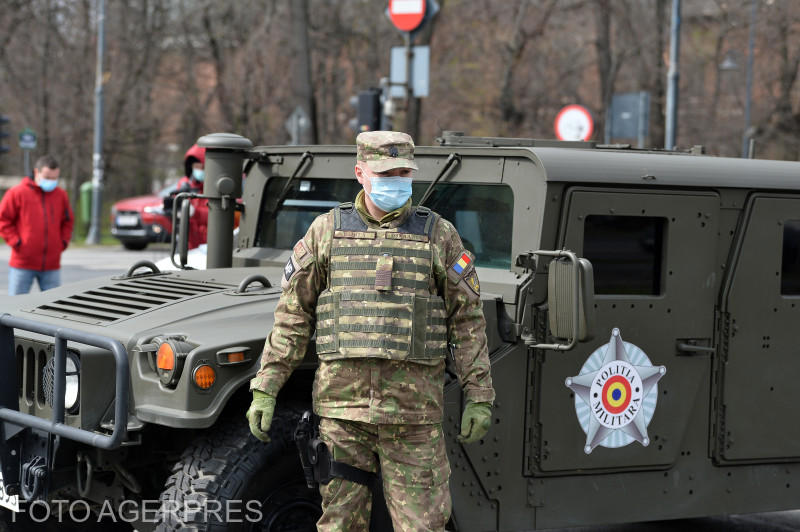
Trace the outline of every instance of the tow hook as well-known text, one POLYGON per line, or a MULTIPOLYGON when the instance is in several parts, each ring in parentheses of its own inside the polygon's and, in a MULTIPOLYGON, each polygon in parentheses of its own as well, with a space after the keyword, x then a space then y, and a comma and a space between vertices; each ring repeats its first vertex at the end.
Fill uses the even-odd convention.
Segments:
POLYGON ((47 473, 47 465, 45 459, 40 456, 36 456, 29 462, 25 463, 22 467, 22 478, 21 487, 22 495, 25 500, 33 500, 39 497, 43 490, 47 473))

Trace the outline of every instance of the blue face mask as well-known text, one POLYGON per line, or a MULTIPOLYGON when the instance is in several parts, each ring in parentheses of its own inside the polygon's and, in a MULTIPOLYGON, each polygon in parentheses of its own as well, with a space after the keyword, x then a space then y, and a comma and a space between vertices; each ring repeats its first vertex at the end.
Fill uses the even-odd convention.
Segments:
POLYGON ((400 208, 404 205, 410 197, 412 192, 412 179, 409 177, 370 177, 371 189, 369 196, 373 203, 382 210, 386 212, 390 212, 400 208))
POLYGON ((204 180, 204 169, 194 168, 192 171, 192 176, 195 180, 199 182, 203 182, 204 180))
POLYGON ((40 179, 38 183, 39 187, 45 192, 50 192, 56 188, 58 183, 58 179, 49 180, 51 179, 40 179))

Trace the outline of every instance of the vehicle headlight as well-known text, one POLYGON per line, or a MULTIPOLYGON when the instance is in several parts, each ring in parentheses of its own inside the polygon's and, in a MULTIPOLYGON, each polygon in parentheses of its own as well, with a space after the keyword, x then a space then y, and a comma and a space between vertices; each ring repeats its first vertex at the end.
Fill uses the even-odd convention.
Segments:
MULTIPOLYGON (((64 399, 65 409, 68 413, 75 414, 79 409, 80 377, 80 360, 73 352, 67 352, 65 364, 66 368, 65 390, 64 399)), ((43 371, 42 378, 42 386, 47 404, 52 409, 54 405, 54 385, 55 357, 51 357, 47 362, 43 371)))
POLYGON ((163 205, 151 205, 149 206, 145 206, 142 210, 146 213, 163 215, 164 213, 163 205))
POLYGON ((174 339, 166 339, 156 343, 158 344, 156 355, 156 367, 160 382, 165 386, 170 387, 175 387, 180 377, 182 371, 185 358, 191 348, 187 343, 174 339))

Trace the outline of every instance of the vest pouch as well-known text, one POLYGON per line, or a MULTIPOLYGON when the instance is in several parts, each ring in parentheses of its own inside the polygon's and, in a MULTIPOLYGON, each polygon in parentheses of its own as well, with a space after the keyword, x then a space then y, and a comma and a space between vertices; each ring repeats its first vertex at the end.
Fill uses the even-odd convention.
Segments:
POLYGON ((414 309, 413 349, 407 360, 423 364, 434 364, 446 357, 447 349, 446 309, 443 299, 437 296, 415 296, 414 309))
POLYGON ((377 358, 395 360, 406 360, 429 364, 444 357, 446 352, 446 334, 444 302, 439 298, 422 297, 412 294, 387 293, 371 289, 348 291, 325 291, 319 296, 317 308, 317 353, 320 360, 326 361, 349 358, 377 358))

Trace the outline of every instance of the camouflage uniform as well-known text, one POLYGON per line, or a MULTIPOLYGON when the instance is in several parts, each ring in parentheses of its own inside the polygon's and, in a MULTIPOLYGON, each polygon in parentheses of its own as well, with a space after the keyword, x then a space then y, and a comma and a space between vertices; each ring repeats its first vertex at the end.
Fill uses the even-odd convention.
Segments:
MULTIPOLYGON (((387 503, 396 530, 442 530, 450 514, 449 471, 442 432, 444 368, 447 342, 453 344, 454 368, 468 401, 492 403, 493 397, 483 315, 474 260, 451 223, 424 209, 411 208, 411 201, 377 221, 368 213, 362 190, 352 206, 343 206, 318 217, 295 247, 283 274, 283 293, 275 313, 275 325, 266 343, 260 370, 250 385, 275 397, 293 369, 301 362, 316 325, 319 362, 313 389, 314 412, 322 417, 321 436, 328 443, 335 459, 375 472, 379 455, 387 503), (424 237, 404 231, 415 217, 429 217, 424 237), (342 224, 342 215, 361 224, 363 231, 342 224), (376 255, 376 249, 387 250, 392 252, 376 255)), ((338 478, 322 488, 324 514, 317 526, 319 530, 366 530, 369 522, 369 491, 366 487, 338 478)), ((413 164, 413 150, 402 143, 365 154, 359 144, 359 159, 375 158, 379 166, 385 158, 402 158, 413 164)))

